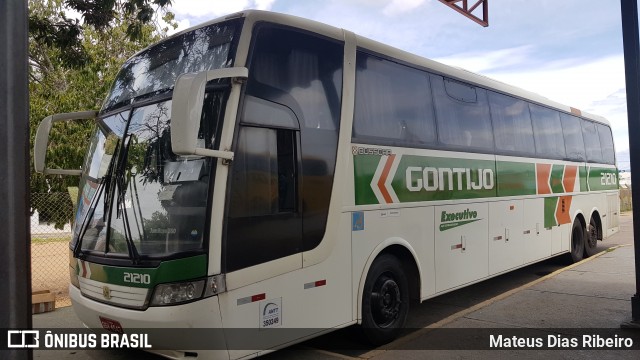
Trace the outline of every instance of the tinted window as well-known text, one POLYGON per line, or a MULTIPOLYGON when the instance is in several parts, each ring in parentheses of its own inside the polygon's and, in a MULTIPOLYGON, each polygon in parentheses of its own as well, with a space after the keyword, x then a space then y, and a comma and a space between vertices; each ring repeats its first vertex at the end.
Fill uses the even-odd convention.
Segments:
POLYGON ((615 156, 614 145, 612 137, 611 129, 607 126, 602 124, 596 124, 599 136, 602 154, 603 161, 608 164, 615 164, 615 156))
POLYGON ((596 128, 596 124, 590 121, 582 120, 582 129, 587 161, 594 162, 602 162, 602 154, 601 150, 599 137, 596 128))
POLYGON ((184 73, 196 72, 222 68, 231 66, 233 61, 233 53, 232 44, 241 24, 236 20, 208 26, 191 31, 162 42, 145 50, 126 61, 116 78, 113 84, 111 91, 103 105, 103 111, 107 111, 115 106, 128 104, 131 99, 158 91, 162 91, 173 87, 178 76, 184 73))
POLYGON ((532 104, 529 104, 534 134, 537 155, 544 158, 557 158, 562 159, 566 158, 565 148, 562 127, 559 112, 548 108, 532 104))
POLYGON ((301 33, 279 28, 261 28, 258 34, 249 76, 263 86, 258 87, 256 83, 252 83, 253 88, 248 91, 259 97, 278 102, 291 108, 300 120, 302 126, 318 129, 336 129, 339 116, 339 100, 342 84, 342 58, 340 45, 301 33))
POLYGON ((432 75, 431 80, 434 98, 438 128, 439 139, 443 144, 472 150, 487 151, 493 150, 493 137, 486 90, 438 76, 432 75))
POLYGON ((294 129, 299 129, 298 121, 293 112, 285 106, 248 95, 244 99, 244 109, 242 123, 273 127, 287 128, 294 129))
POLYGON ((410 144, 422 144, 435 142, 436 136, 432 102, 428 75, 421 71, 364 53, 358 52, 357 61, 355 108, 353 131, 353 137, 358 140, 369 141, 381 140, 394 141, 410 144))
POLYGON ((277 199, 278 181, 277 170, 278 166, 277 159, 277 134, 275 130, 252 127, 242 127, 237 142, 237 148, 233 164, 231 194, 233 200, 230 204, 229 215, 233 217, 239 217, 256 216, 277 213, 277 199))
POLYGON ((528 107, 526 102, 507 96, 493 92, 489 92, 489 99, 495 139, 496 148, 511 153, 516 153, 530 155, 535 153, 535 148, 531 121, 528 107))
POLYGON ((560 115, 563 132, 567 159, 583 161, 585 160, 585 155, 584 144, 582 134, 581 120, 577 117, 563 113, 560 115))
POLYGON ((294 211, 296 207, 296 176, 295 133, 290 130, 273 129, 242 126, 237 143, 237 151, 234 161, 232 175, 231 196, 233 200, 230 205, 229 216, 236 217, 260 216, 294 211))
MULTIPOLYGON (((251 108, 263 112, 249 103, 245 121, 256 123, 267 123, 279 127, 289 123, 295 123, 294 118, 299 122, 300 163, 297 175, 301 183, 311 185, 298 188, 301 203, 305 205, 298 210, 302 217, 300 221, 302 233, 291 230, 291 236, 301 242, 304 250, 314 249, 324 237, 333 181, 337 149, 342 90, 343 43, 297 29, 264 23, 256 26, 252 48, 249 55, 249 77, 246 87, 246 94, 265 100, 261 105, 274 105, 268 114, 269 119, 254 118, 251 108)), ((284 226, 281 222, 277 227, 281 234, 284 230, 284 226)), ((238 257, 247 256, 239 250, 238 257)), ((261 233, 267 233, 272 230, 265 230, 261 233)), ((247 225, 239 222, 240 227, 247 225)))
POLYGON ((276 129, 247 126, 240 126, 235 149, 235 157, 230 169, 230 195, 226 241, 222 247, 225 254, 223 265, 228 272, 298 253, 302 250, 302 220, 299 214, 299 180, 297 138, 298 131, 280 128, 276 129))

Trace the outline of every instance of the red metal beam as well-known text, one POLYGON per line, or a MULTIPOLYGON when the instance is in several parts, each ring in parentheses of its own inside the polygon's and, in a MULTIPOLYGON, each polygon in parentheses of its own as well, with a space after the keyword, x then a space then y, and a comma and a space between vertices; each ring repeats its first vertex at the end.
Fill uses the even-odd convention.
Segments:
POLYGON ((469 8, 469 0, 438 0, 444 4, 484 27, 486 27, 489 25, 488 18, 488 0, 478 0, 469 8), (481 5, 481 10, 481 14, 476 15, 473 13, 479 13, 480 11, 476 11, 481 5), (461 7, 459 3, 463 3, 461 7))

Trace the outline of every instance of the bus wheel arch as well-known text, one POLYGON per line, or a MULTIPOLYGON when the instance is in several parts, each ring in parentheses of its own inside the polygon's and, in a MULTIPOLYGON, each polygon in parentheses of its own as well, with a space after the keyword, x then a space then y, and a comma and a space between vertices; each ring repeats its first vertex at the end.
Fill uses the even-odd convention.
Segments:
POLYGON ((361 277, 361 284, 358 296, 358 311, 362 333, 367 341, 375 345, 381 345, 389 342, 397 337, 405 324, 411 302, 417 303, 420 298, 420 274, 415 257, 415 253, 403 244, 396 243, 385 247, 379 246, 378 251, 373 253, 361 277))
POLYGON ((591 256, 597 253, 597 241, 603 239, 602 224, 601 216, 597 210, 594 210, 591 215, 589 222, 586 226, 585 238, 584 253, 585 257, 591 256))

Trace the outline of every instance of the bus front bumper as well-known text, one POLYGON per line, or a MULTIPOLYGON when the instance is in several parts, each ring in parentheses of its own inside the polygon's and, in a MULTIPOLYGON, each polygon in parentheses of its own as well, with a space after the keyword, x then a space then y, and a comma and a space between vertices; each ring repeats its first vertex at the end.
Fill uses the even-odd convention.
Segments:
POLYGON ((133 310, 102 303, 83 296, 78 288, 70 284, 69 291, 75 313, 85 326, 91 329, 103 329, 104 320, 117 322, 121 326, 124 333, 144 333, 144 329, 149 329, 149 338, 151 349, 143 349, 169 358, 180 359, 186 358, 209 359, 229 359, 229 354, 226 349, 219 307, 218 297, 216 296, 181 305, 158 307, 150 307, 145 310, 133 310), (191 349, 185 349, 185 344, 198 344, 197 348, 191 349), (200 332, 184 329, 199 329, 206 330, 200 332), (196 333, 197 339, 193 338, 196 333))

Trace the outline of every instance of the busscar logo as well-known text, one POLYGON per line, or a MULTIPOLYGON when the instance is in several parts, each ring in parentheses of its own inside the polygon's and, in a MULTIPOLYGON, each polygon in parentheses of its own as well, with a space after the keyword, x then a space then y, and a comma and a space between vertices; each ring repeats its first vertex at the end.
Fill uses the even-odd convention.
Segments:
POLYGON ((356 146, 352 146, 352 152, 354 156, 357 155, 368 155, 387 156, 392 154, 392 153, 391 149, 379 148, 369 148, 356 146))
POLYGON ((7 348, 39 348, 39 330, 8 330, 8 335, 7 348))

